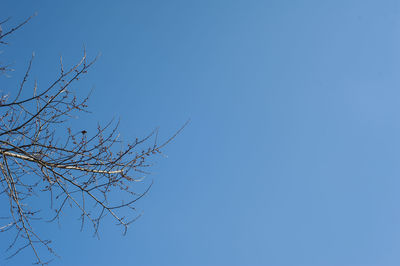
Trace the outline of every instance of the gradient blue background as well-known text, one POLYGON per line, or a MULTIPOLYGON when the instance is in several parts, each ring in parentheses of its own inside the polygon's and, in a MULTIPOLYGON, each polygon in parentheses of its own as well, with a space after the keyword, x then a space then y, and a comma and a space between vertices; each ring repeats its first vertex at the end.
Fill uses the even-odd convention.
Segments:
MULTIPOLYGON (((17 71, 12 74, 12 81, 21 78, 30 53, 36 52, 33 76, 44 86, 57 74, 60 54, 68 64, 78 59, 84 43, 89 55, 103 54, 87 77, 75 86, 85 93, 95 86, 90 104, 91 116, 85 116, 74 123, 78 128, 84 124, 89 130, 98 121, 105 121, 115 116, 121 118, 121 135, 127 140, 144 135, 159 125, 161 138, 167 138, 190 117, 191 123, 166 151, 169 159, 157 158, 148 180, 156 180, 151 193, 136 205, 145 215, 130 227, 127 237, 121 237, 121 230, 109 222, 101 229, 101 240, 93 239, 91 230, 79 231, 80 225, 76 215, 66 215, 61 226, 44 224, 37 227, 43 236, 53 239, 56 250, 61 256, 53 265, 151 265, 192 266, 209 265, 334 266, 338 265, 383 266, 400 265, 400 11, 399 1, 381 0, 290 1, 222 0, 184 1, 25 1, 4 0, 1 4, 0 17, 12 16, 14 24, 37 11, 38 16, 10 39, 10 46, 4 49, 1 60, 13 62, 17 71)), ((12 260, 4 261, 5 253, 0 253, 0 265, 28 265, 33 259, 32 251, 28 250, 12 260)), ((0 249, 4 250, 11 239, 1 236, 0 249)), ((0 214, 8 210, 3 202, 0 214)))

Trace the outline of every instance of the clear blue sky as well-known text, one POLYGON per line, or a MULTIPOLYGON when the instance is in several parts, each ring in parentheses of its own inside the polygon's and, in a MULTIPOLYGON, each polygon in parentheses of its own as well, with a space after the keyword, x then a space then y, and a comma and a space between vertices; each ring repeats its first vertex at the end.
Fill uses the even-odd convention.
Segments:
MULTIPOLYGON (((121 236, 121 230, 110 223, 102 228, 100 241, 93 237, 90 228, 81 233, 77 215, 67 215, 61 226, 45 224, 37 227, 43 236, 54 240, 54 246, 61 257, 52 265, 223 266, 390 266, 400 265, 400 2, 394 0, 272 1, 243 0, 163 1, 28 1, 2 0, 0 18, 13 17, 12 22, 17 22, 37 11, 39 16, 10 39, 11 44, 0 57, 15 64, 14 79, 20 77, 31 53, 36 52, 33 77, 45 86, 57 72, 59 56, 72 63, 80 56, 84 43, 91 57, 101 52, 102 56, 86 78, 77 84, 84 93, 95 87, 90 107, 94 114, 76 121, 76 126, 90 125, 116 116, 121 118, 121 134, 126 140, 144 135, 159 125, 162 137, 167 138, 190 117, 191 123, 166 151, 167 159, 159 157, 148 180, 154 179, 155 183, 149 195, 137 204, 144 216, 131 226, 127 236, 121 236)), ((27 265, 34 259, 30 250, 12 260, 4 262, 5 252, 0 253, 0 265, 27 265)), ((4 251, 10 240, 1 236, 0 249, 4 251)), ((0 213, 8 211, 3 203, 0 213)))

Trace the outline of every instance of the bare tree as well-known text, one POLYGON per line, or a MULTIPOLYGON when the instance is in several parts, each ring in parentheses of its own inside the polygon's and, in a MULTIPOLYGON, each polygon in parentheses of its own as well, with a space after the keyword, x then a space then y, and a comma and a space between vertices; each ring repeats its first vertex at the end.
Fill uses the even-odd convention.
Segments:
MULTIPOLYGON (((59 75, 45 88, 39 88, 36 81, 31 89, 27 86, 34 56, 30 59, 23 78, 18 88, 7 94, 0 95, 0 190, 1 200, 8 200, 9 204, 8 216, 1 217, 0 232, 15 232, 9 248, 10 258, 27 248, 31 248, 38 264, 47 264, 38 250, 47 249, 51 256, 56 255, 51 246, 51 242, 41 238, 32 225, 34 220, 43 218, 39 209, 53 209, 55 214, 49 221, 58 221, 62 215, 64 207, 70 205, 79 210, 82 227, 87 222, 93 225, 94 233, 98 234, 99 225, 104 217, 110 216, 122 227, 125 234, 128 227, 139 215, 131 211, 132 217, 124 217, 119 214, 125 209, 134 209, 135 202, 145 195, 150 188, 152 183, 139 194, 133 190, 135 181, 139 181, 136 173, 146 173, 145 168, 149 166, 148 158, 161 153, 161 149, 175 137, 183 127, 173 136, 161 144, 157 144, 157 130, 142 139, 136 139, 131 143, 123 145, 119 139, 117 131, 118 122, 110 122, 103 126, 98 125, 92 136, 85 130, 75 131, 66 127, 66 122, 77 112, 86 112, 88 96, 79 100, 69 88, 75 82, 84 75, 97 59, 88 60, 85 51, 80 61, 69 67, 64 66, 61 57, 59 75), (41 206, 37 209, 32 205, 33 197, 42 197, 44 193, 49 193, 50 199, 48 206, 41 206), (27 96, 26 90, 30 90, 31 94, 27 96)), ((3 29, 0 35, 0 44, 5 45, 8 37, 28 22, 31 17, 7 31, 4 25, 8 23, 8 19, 0 22, 3 29)), ((11 69, 8 65, 0 65, 0 72, 5 73, 11 69)))

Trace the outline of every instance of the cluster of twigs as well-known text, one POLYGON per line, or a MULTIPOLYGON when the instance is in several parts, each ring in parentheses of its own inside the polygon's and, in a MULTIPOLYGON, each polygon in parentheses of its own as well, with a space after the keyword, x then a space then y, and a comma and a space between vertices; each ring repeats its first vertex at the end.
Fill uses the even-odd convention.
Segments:
MULTIPOLYGON (((32 226, 32 220, 40 218, 38 212, 30 204, 32 198, 47 192, 51 194, 49 207, 56 212, 50 221, 55 221, 59 219, 66 205, 71 205, 79 209, 82 226, 86 221, 93 225, 94 233, 98 233, 100 222, 107 215, 116 220, 118 224, 124 228, 124 234, 128 226, 139 216, 129 217, 120 216, 124 209, 134 209, 134 203, 148 191, 152 184, 143 192, 139 194, 133 191, 135 181, 141 181, 135 177, 137 173, 143 173, 149 157, 161 153, 161 149, 178 134, 180 130, 163 144, 157 144, 157 131, 142 139, 137 139, 132 143, 123 146, 119 140, 117 131, 118 123, 111 122, 104 126, 98 126, 92 136, 85 130, 75 132, 62 126, 77 112, 85 112, 88 98, 79 99, 69 90, 70 86, 86 73, 96 60, 88 61, 85 51, 80 62, 66 69, 60 59, 60 74, 47 88, 41 89, 35 82, 32 88, 27 88, 34 93, 27 97, 25 92, 34 57, 31 58, 19 88, 12 93, 0 96, 0 194, 8 198, 10 207, 5 223, 0 224, 0 232, 15 230, 15 237, 10 246, 10 257, 29 247, 33 250, 38 264, 45 264, 38 252, 37 246, 44 247, 51 253, 55 254, 50 245, 50 241, 41 239, 32 226), (146 144, 150 138, 155 139, 154 144, 146 144), (115 191, 118 191, 118 199, 113 198, 115 191), (148 145, 143 151, 142 144, 148 145)), ((0 44, 6 44, 5 38, 32 19, 29 18, 24 22, 4 33, 0 37, 0 44)), ((3 66, 2 71, 7 71, 7 66, 3 66)))

